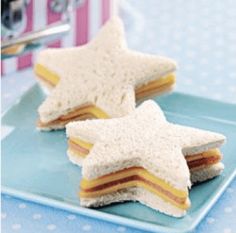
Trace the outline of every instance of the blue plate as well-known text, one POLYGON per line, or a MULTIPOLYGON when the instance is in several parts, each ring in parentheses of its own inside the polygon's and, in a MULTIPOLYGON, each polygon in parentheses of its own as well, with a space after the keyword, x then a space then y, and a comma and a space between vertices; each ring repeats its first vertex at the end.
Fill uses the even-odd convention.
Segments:
POLYGON ((164 111, 169 121, 173 122, 215 131, 225 134, 228 139, 227 144, 222 148, 224 155, 223 161, 226 167, 222 175, 210 181, 203 183, 192 188, 190 194, 192 205, 186 216, 180 219, 173 218, 157 212, 149 208, 138 203, 129 202, 121 204, 117 204, 97 209, 88 209, 80 207, 77 194, 81 177, 81 169, 68 161, 66 154, 67 143, 64 131, 48 132, 40 132, 35 129, 35 123, 37 119, 37 108, 45 97, 40 88, 36 84, 13 106, 5 113, 2 119, 2 123, 3 127, 2 132, 2 178, 3 192, 32 201, 64 209, 81 214, 137 228, 151 231, 172 232, 185 232, 193 230, 213 205, 225 189, 236 173, 235 167, 236 163, 236 158, 235 154, 236 148, 236 106, 234 105, 217 102, 201 98, 175 93, 171 95, 157 98, 155 99, 160 105, 164 111))

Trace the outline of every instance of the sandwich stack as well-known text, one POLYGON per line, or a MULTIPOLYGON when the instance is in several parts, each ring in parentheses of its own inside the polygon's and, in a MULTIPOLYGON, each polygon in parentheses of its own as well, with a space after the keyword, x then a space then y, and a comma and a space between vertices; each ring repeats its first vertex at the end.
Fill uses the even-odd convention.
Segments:
POLYGON ((72 162, 80 164, 83 159, 81 190, 79 194, 81 205, 91 207, 103 206, 115 202, 120 202, 129 200, 138 201, 150 207, 172 216, 179 217, 185 215, 190 203, 188 196, 188 189, 191 185, 190 174, 193 182, 202 181, 219 174, 223 170, 223 165, 219 162, 221 157, 218 147, 223 144, 225 138, 223 135, 207 131, 174 124, 167 122, 162 111, 154 101, 149 100, 145 102, 132 113, 127 116, 120 118, 104 120, 89 120, 81 122, 74 122, 67 125, 67 135, 69 138, 69 145, 68 154, 72 162), (90 145, 89 149, 84 149, 83 145, 90 145), (79 145, 75 142, 84 142, 79 145))

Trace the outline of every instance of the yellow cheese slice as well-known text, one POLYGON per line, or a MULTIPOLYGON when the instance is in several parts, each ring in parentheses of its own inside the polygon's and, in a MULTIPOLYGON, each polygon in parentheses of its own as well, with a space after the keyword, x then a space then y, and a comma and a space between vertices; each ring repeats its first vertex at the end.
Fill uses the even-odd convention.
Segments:
POLYGON ((99 118, 106 119, 110 117, 103 111, 99 108, 93 105, 90 105, 90 106, 78 108, 78 109, 71 112, 66 115, 60 117, 59 119, 62 120, 66 120, 71 119, 80 115, 88 114, 88 113, 92 115, 97 118, 99 118))
POLYGON ((220 150, 217 148, 213 149, 211 149, 207 151, 197 154, 193 155, 189 155, 185 156, 185 158, 187 161, 188 162, 193 161, 204 158, 213 157, 220 157, 222 156, 220 150))
POLYGON ((120 171, 92 180, 90 180, 82 179, 81 184, 80 183, 81 188, 85 190, 91 188, 104 184, 117 180, 135 175, 142 177, 147 180, 162 187, 166 190, 172 193, 174 193, 179 197, 187 197, 189 192, 185 191, 179 190, 173 187, 169 184, 153 175, 143 168, 141 167, 133 167, 120 171))
POLYGON ((68 151, 68 153, 75 154, 83 158, 85 158, 87 155, 87 153, 84 153, 77 150, 72 149, 74 148, 69 148, 68 151))
POLYGON ((77 144, 81 147, 86 148, 84 149, 90 150, 93 146, 94 145, 90 143, 82 140, 78 138, 70 137, 69 140, 76 144, 77 144))
POLYGON ((160 197, 165 200, 182 209, 186 209, 189 207, 189 203, 186 201, 188 197, 188 191, 179 190, 175 188, 163 180, 156 177, 143 168, 139 167, 134 167, 127 169, 108 175, 99 178, 94 180, 90 180, 82 179, 82 180, 80 185, 82 189, 79 194, 80 197, 85 198, 92 198, 96 197, 117 191, 123 189, 131 187, 142 187, 160 197), (95 191, 85 191, 90 188, 94 188, 101 185, 104 185, 113 181, 119 180, 128 177, 136 175, 150 182, 159 186, 166 191, 172 194, 176 199, 180 200, 184 203, 180 203, 166 195, 164 193, 148 184, 142 180, 132 180, 122 183, 118 183, 114 185, 95 191))
POLYGON ((168 86, 169 86, 175 83, 176 81, 176 75, 174 73, 170 73, 172 74, 169 74, 160 78, 157 80, 152 81, 148 83, 145 85, 139 86, 141 87, 136 88, 136 95, 138 95, 138 94, 143 92, 147 92, 154 89, 158 88, 162 86, 164 86, 168 84, 168 86))
MULTIPOLYGON (((158 79, 159 80, 152 81, 146 84, 136 88, 135 93, 136 91, 136 97, 139 98, 139 96, 146 95, 144 96, 148 95, 148 92, 153 91, 160 90, 157 88, 161 88, 160 91, 165 89, 174 84, 176 80, 176 77, 174 73, 172 73, 163 77, 158 79)), ((59 77, 56 73, 51 71, 47 68, 44 66, 40 64, 36 64, 34 68, 34 70, 37 76, 47 82, 51 85, 54 86, 58 83, 60 78, 59 77)))
POLYGON ((105 119, 110 118, 107 113, 106 113, 99 108, 94 106, 89 108, 88 107, 87 112, 93 115, 97 118, 101 119, 105 119))
MULTIPOLYGON (((193 161, 204 158, 217 157, 219 158, 219 161, 222 157, 220 150, 217 148, 213 149, 211 149, 202 153, 198 154, 190 155, 185 156, 187 163, 193 161)), ((88 150, 90 150, 92 147, 94 145, 88 142, 82 141, 81 139, 75 138, 70 139, 76 144, 88 150)), ((206 167, 207 166, 211 166, 212 164, 212 163, 209 165, 206 164, 200 165, 196 167, 191 168, 191 171, 195 171, 196 169, 198 170, 206 167)), ((76 155, 86 157, 87 154, 83 153, 82 156, 80 152, 79 154, 79 151, 71 149, 76 155)), ((216 162, 218 162, 217 160, 216 162)))
MULTIPOLYGON (((187 201, 187 197, 185 198, 181 198, 183 202, 184 203, 179 203, 164 194, 151 186, 140 180, 132 180, 134 181, 130 181, 112 186, 108 188, 103 189, 98 191, 92 192, 87 192, 82 190, 79 192, 79 196, 82 198, 94 198, 111 193, 123 189, 131 187, 141 187, 147 190, 160 197, 164 200, 171 203, 172 204, 177 207, 185 210, 189 208, 189 204, 187 201)), ((176 195, 175 194, 174 191, 172 194, 176 195)))
POLYGON ((59 81, 59 76, 55 73, 51 71, 42 65, 40 64, 36 64, 34 68, 34 70, 35 74, 41 78, 45 81, 46 81, 53 86, 55 86, 59 81))
POLYGON ((105 119, 109 118, 109 116, 99 108, 95 106, 88 106, 86 107, 80 108, 69 113, 60 117, 57 119, 50 122, 44 123, 40 121, 38 122, 38 126, 41 127, 48 127, 54 125, 64 125, 68 123, 72 120, 80 120, 97 118, 101 119, 105 119))

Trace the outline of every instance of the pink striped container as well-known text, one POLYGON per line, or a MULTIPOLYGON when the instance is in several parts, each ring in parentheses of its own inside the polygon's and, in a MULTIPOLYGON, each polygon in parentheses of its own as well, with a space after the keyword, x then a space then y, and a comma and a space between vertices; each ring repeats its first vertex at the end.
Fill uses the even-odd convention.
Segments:
MULTIPOLYGON (((114 9, 114 4, 115 0, 84 0, 84 2, 79 6, 71 12, 71 30, 67 35, 60 39, 44 46, 44 47, 65 47, 70 46, 81 45, 86 43, 96 34, 99 29, 109 18, 114 9)), ((62 16, 61 14, 53 12, 50 7, 51 0, 30 0, 27 9, 27 19, 25 24, 25 28, 24 32, 29 32, 39 30, 45 28, 46 26, 61 20, 62 16)), ((1 74, 4 75, 32 66, 35 56, 35 52, 29 53, 21 56, 7 59, 1 61, 1 74)))

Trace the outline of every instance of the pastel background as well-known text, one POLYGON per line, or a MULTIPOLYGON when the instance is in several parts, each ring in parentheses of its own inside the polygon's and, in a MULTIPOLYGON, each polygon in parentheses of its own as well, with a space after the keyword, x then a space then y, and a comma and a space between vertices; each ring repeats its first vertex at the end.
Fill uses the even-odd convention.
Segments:
MULTIPOLYGON (((121 15, 124 19, 127 33, 127 39, 130 47, 141 51, 168 56, 177 60, 179 65, 177 86, 176 90, 182 92, 236 104, 236 1, 232 0, 175 0, 171 1, 161 0, 129 0, 122 2, 121 15)), ((44 232, 70 233, 87 232, 109 233, 114 232, 142 232, 130 228, 109 223, 74 214, 64 211, 28 202, 8 196, 2 194, 2 233, 21 232, 21 233, 44 232)), ((194 232, 199 233, 207 232, 212 233, 236 233, 236 180, 234 180, 216 204, 194 232)), ((2 80, 2 107, 4 111, 24 92, 35 83, 31 69, 5 76, 2 80)))

